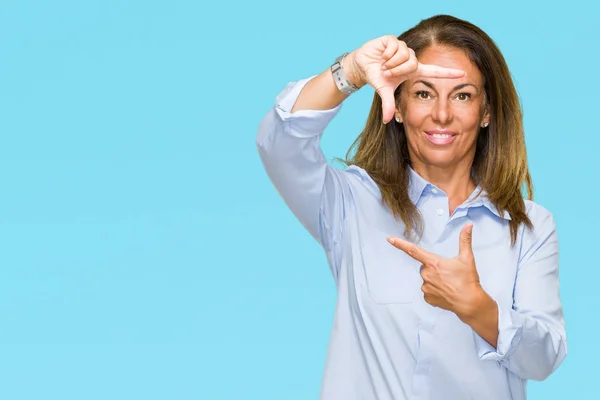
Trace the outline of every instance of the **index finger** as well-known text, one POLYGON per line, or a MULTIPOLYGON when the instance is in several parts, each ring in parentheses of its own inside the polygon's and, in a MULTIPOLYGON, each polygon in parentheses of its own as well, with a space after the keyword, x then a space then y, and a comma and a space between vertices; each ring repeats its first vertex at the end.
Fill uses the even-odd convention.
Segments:
POLYGON ((387 239, 390 244, 399 249, 403 251, 408 255, 414 259, 424 264, 428 264, 437 259, 436 255, 420 247, 415 244, 401 238, 389 236, 387 239))
POLYGON ((464 70, 443 67, 435 65, 427 64, 423 64, 419 63, 416 71, 411 75, 416 76, 434 78, 458 78, 463 77, 465 74, 464 70))

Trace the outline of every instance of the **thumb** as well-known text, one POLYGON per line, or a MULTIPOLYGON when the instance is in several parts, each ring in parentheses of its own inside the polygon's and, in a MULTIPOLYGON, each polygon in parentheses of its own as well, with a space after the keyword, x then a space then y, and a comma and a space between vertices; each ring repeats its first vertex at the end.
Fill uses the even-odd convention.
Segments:
POLYGON ((376 90, 382 100, 382 110, 383 122, 387 124, 393 118, 395 111, 395 106, 394 89, 390 86, 386 85, 376 89, 376 90))
POLYGON ((466 261, 471 259, 473 257, 472 246, 472 237, 473 223, 468 223, 470 224, 465 225, 461 231, 460 235, 459 244, 459 258, 466 261))

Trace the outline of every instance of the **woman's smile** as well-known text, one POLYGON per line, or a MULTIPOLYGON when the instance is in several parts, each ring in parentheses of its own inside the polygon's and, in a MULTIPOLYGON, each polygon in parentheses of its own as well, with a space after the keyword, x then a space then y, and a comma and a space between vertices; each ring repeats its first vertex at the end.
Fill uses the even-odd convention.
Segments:
POLYGON ((425 132, 426 136, 430 142, 436 145, 446 145, 451 143, 456 138, 456 133, 450 130, 439 130, 430 130, 425 132))

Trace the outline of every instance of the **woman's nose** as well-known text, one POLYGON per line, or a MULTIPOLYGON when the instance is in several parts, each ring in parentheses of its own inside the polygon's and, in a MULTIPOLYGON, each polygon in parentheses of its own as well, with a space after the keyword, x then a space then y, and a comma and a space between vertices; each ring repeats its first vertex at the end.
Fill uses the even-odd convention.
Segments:
POLYGON ((441 125, 447 125, 452 119, 452 114, 450 106, 448 100, 440 99, 436 101, 432 115, 433 119, 441 125))

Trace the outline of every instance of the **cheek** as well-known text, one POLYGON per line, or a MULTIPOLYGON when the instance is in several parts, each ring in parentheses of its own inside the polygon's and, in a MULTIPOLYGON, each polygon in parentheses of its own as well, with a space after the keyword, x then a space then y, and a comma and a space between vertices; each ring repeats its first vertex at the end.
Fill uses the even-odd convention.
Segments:
POLYGON ((404 115, 404 124, 408 131, 408 133, 419 130, 424 130, 427 128, 425 125, 430 118, 431 112, 431 107, 423 105, 410 105, 406 107, 404 115))
POLYGON ((455 117, 461 124, 461 128, 465 131, 478 130, 480 117, 479 111, 475 106, 470 108, 460 109, 455 112, 455 117))

